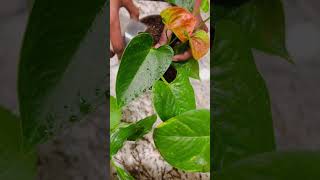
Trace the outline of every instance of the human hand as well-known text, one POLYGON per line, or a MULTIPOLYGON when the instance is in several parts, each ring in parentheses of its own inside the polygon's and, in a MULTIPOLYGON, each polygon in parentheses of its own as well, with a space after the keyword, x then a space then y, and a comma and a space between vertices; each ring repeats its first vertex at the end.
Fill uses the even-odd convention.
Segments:
POLYGON ((120 8, 123 7, 127 9, 130 15, 130 18, 137 20, 139 20, 139 10, 134 4, 131 0, 110 0, 110 38, 113 49, 113 52, 117 54, 120 59, 124 49, 124 42, 123 38, 121 34, 120 20, 119 13, 120 8))

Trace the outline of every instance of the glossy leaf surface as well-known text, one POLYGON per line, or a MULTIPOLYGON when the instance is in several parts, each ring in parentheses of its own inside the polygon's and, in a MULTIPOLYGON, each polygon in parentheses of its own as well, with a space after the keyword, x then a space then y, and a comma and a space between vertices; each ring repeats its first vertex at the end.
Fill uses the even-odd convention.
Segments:
POLYGON ((154 141, 157 148, 164 159, 173 166, 179 169, 192 172, 208 172, 210 169, 210 112, 207 110, 192 110, 175 117, 174 117, 163 123, 158 126, 154 131, 154 141))
POLYGON ((123 146, 124 143, 128 140, 134 141, 142 137, 146 134, 151 130, 153 125, 156 120, 156 114, 152 116, 148 117, 137 122, 124 127, 117 128, 112 134, 111 132, 110 141, 111 141, 110 146, 110 152, 111 156, 115 155, 123 146))
POLYGON ((181 7, 169 7, 161 12, 160 14, 163 20, 163 23, 166 25, 167 29, 171 30, 178 38, 180 41, 185 42, 188 40, 194 30, 196 23, 196 17, 186 9, 181 7))
POLYGON ((196 108, 195 96, 193 88, 190 82, 188 74, 186 70, 181 68, 177 70, 177 75, 174 81, 170 83, 165 82, 160 80, 155 83, 153 87, 153 99, 152 97, 154 107, 158 115, 163 122, 173 117, 185 112, 196 108))
POLYGON ((203 30, 199 30, 195 32, 194 33, 189 40, 189 44, 191 49, 192 54, 194 59, 198 60, 208 53, 210 46, 210 42, 208 34, 203 30))
POLYGON ((142 33, 133 38, 130 42, 126 48, 122 57, 121 62, 117 76, 116 83, 116 87, 117 101, 119 106, 121 107, 127 104, 143 93, 147 89, 151 87, 157 79, 158 80, 164 74, 169 67, 171 63, 173 55, 173 51, 172 48, 166 45, 161 47, 157 49, 152 48, 153 41, 151 35, 146 33, 142 33))
POLYGON ((18 85, 19 100, 24 139, 24 145, 31 147, 44 141, 58 132, 72 125, 73 122, 78 120, 89 113, 105 102, 105 93, 107 89, 108 76, 107 74, 108 64, 106 60, 108 45, 108 29, 104 28, 107 26, 107 8, 105 0, 98 0, 94 1, 86 0, 69 0, 71 1, 58 0, 47 2, 49 1, 35 1, 29 20, 21 52, 21 57, 19 66, 18 85))
POLYGON ((213 169, 218 170, 223 168, 236 161, 252 155, 275 150, 274 134, 269 95, 264 81, 260 74, 257 70, 250 47, 244 36, 240 26, 230 21, 221 21, 216 24, 216 32, 214 44, 211 75, 212 85, 211 89, 213 114, 212 128, 214 164, 213 169))
POLYGON ((22 147, 22 141, 21 121, 17 117, 7 110, 0 107, 0 123, 1 121, 0 131, 0 179, 7 180, 17 180, 21 179, 28 180, 32 180, 36 179, 36 156, 34 151, 26 153, 23 152, 22 147))

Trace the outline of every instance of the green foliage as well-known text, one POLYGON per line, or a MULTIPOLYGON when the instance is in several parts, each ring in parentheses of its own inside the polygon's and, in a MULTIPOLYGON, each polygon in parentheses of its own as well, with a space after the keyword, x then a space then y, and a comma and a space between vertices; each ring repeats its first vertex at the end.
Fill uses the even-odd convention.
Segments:
POLYGON ((0 131, 0 179, 7 180, 18 180, 22 179, 27 180, 34 180, 36 177, 36 158, 34 150, 27 153, 23 151, 22 146, 22 137, 21 120, 10 112, 4 108, 0 107, 0 123, 1 121, 0 131))
POLYGON ((31 148, 35 145, 43 142, 62 129, 69 126, 75 121, 79 119, 93 110, 99 105, 105 102, 105 94, 107 87, 107 82, 108 78, 106 72, 108 65, 105 59, 108 40, 106 26, 107 8, 105 0, 72 0, 68 1, 62 0, 56 0, 51 2, 40 0, 35 2, 29 20, 22 47, 18 78, 18 91, 23 132, 24 144, 27 148, 31 148))
POLYGON ((194 0, 164 0, 170 3, 174 4, 178 6, 183 7, 189 10, 190 11, 194 10, 193 9, 194 4, 194 0))
POLYGON ((208 0, 202 0, 201 2, 201 6, 200 7, 203 12, 207 13, 209 11, 210 5, 208 0))
POLYGON ((210 171, 210 112, 207 110, 192 110, 172 118, 165 122, 159 125, 154 131, 154 141, 157 148, 160 152, 163 158, 173 166, 186 171, 197 172, 206 172, 210 171))
POLYGON ((172 48, 167 45, 161 47, 157 49, 152 47, 153 41, 151 35, 146 33, 141 33, 132 39, 126 48, 123 54, 116 81, 116 92, 118 104, 121 107, 127 104, 143 93, 146 90, 152 86, 156 80, 158 80, 163 75, 170 65, 172 60, 173 54, 172 48))
POLYGON ((111 131, 115 129, 120 123, 122 115, 121 108, 119 108, 115 97, 111 96, 110 97, 110 129, 111 131))
POLYGON ((170 83, 163 81, 158 81, 154 84, 153 89, 153 104, 156 111, 160 118, 165 121, 184 112, 191 110, 196 108, 196 105, 194 91, 189 79, 189 77, 186 70, 182 68, 177 69, 177 75, 174 81, 170 83))
POLYGON ((134 178, 124 169, 118 165, 116 165, 114 161, 112 161, 112 165, 115 167, 117 174, 117 178, 118 176, 119 180, 134 180, 134 178))
POLYGON ((229 165, 231 163, 254 154, 275 150, 274 135, 269 96, 267 90, 265 83, 258 71, 254 62, 252 53, 249 46, 246 41, 238 24, 228 21, 221 21, 216 24, 216 35, 214 43, 215 47, 213 51, 213 63, 212 76, 213 112, 214 120, 212 124, 214 144, 213 154, 214 158, 214 169, 217 170, 229 165))
POLYGON ((200 80, 199 69, 200 69, 199 64, 200 63, 196 60, 192 58, 184 62, 173 63, 173 66, 177 68, 178 70, 181 69, 185 69, 183 70, 187 71, 189 77, 193 78, 194 79, 200 80))
POLYGON ((153 125, 155 122, 157 117, 154 115, 141 120, 137 122, 124 127, 120 127, 116 129, 111 133, 110 140, 110 155, 111 157, 117 153, 123 146, 123 145, 127 140, 134 141, 142 137, 146 134, 151 130, 153 125))
POLYGON ((250 47, 275 55, 282 57, 292 62, 291 58, 286 48, 285 35, 285 20, 283 6, 281 0, 249 0, 248 2, 244 3, 239 6, 234 6, 230 7, 215 5, 213 10, 214 14, 214 18, 216 21, 223 20, 230 20, 240 25, 243 33, 242 36, 246 36, 246 41, 250 42, 250 47))

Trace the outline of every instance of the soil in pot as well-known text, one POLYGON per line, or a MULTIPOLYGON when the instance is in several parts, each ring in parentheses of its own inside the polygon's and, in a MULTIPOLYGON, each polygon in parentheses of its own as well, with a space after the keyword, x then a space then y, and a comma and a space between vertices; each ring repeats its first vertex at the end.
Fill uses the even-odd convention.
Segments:
POLYGON ((154 45, 160 40, 161 34, 164 28, 164 24, 162 23, 162 19, 160 15, 153 15, 145 17, 140 20, 142 23, 146 24, 148 28, 147 29, 145 32, 150 33, 152 36, 154 40, 154 45))

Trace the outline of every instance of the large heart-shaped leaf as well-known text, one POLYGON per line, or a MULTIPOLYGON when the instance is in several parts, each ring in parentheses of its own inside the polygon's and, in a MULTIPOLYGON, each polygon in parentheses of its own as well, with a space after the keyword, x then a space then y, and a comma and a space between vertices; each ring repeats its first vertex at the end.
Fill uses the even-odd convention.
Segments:
POLYGON ((121 107, 120 109, 117 103, 116 98, 112 96, 110 96, 110 129, 111 131, 115 129, 120 123, 122 116, 121 107))
POLYGON ((320 179, 320 173, 319 169, 320 159, 320 152, 297 151, 295 152, 273 152, 265 153, 250 157, 236 162, 229 167, 225 168, 222 172, 217 173, 215 178, 221 180, 235 180, 233 179, 242 180, 272 180, 303 179, 311 180, 316 179, 320 179))
POLYGON ((36 179, 36 158, 34 150, 27 153, 22 152, 22 136, 21 121, 15 116, 8 111, 0 107, 0 123, 1 121, 0 131, 0 179, 7 180, 18 180, 22 179, 27 180, 32 180, 36 179))
POLYGON ((157 148, 160 152, 163 158, 174 167, 187 171, 194 172, 208 172, 210 169, 210 112, 207 110, 192 110, 175 117, 161 124, 155 129, 154 134, 154 141, 157 148))
POLYGON ((199 30, 192 34, 192 35, 189 40, 189 44, 191 49, 192 54, 194 58, 194 59, 198 60, 205 55, 206 55, 209 50, 210 46, 210 42, 208 34, 203 30, 199 30))
POLYGON ((214 164, 213 169, 218 170, 240 159, 263 152, 275 150, 274 135, 269 96, 265 83, 260 74, 257 70, 249 44, 243 36, 240 26, 230 21, 221 21, 216 24, 215 40, 214 43, 211 77, 212 81, 212 93, 213 121, 212 126, 213 132, 213 145, 214 164))
POLYGON ((243 32, 242 36, 246 36, 248 42, 251 47, 261 50, 265 52, 280 56, 290 61, 291 61, 290 56, 286 48, 285 35, 285 20, 283 6, 281 0, 251 0, 239 6, 229 7, 225 7, 217 5, 214 7, 215 17, 218 20, 222 19, 227 20, 231 20, 236 23, 240 24, 243 32))
POLYGON ((192 33, 195 27, 196 23, 196 17, 186 9, 181 7, 169 7, 161 12, 160 14, 163 20, 163 23, 166 25, 167 29, 171 30, 178 38, 180 41, 185 42, 188 40, 192 33))
POLYGON ((94 1, 86 0, 69 0, 41 1, 35 1, 29 20, 21 53, 21 58, 19 68, 19 73, 18 88, 20 108, 24 138, 24 143, 27 147, 44 141, 50 136, 63 129, 93 110, 99 105, 105 102, 105 95, 108 85, 108 77, 107 72, 108 66, 107 57, 108 41, 107 14, 106 0, 98 0, 94 1))
POLYGON ((158 81, 154 84, 153 89, 153 104, 155 109, 161 120, 165 121, 173 117, 185 112, 196 108, 195 96, 193 88, 190 82, 188 74, 185 69, 180 68, 177 72, 177 76, 173 82, 169 83, 165 81, 158 81))
POLYGON ((129 125, 125 127, 120 127, 113 132, 110 137, 110 152, 111 156, 115 155, 122 147, 126 140, 134 141, 142 137, 149 132, 152 128, 158 116, 154 115, 153 115, 139 121, 135 123, 129 125))
POLYGON ((164 74, 169 67, 172 60, 173 54, 172 48, 166 45, 156 49, 152 47, 153 41, 151 35, 145 33, 141 33, 132 39, 126 48, 122 57, 121 62, 117 76, 116 83, 116 92, 118 105, 121 107, 127 104, 143 93, 147 89, 151 87, 157 79, 158 80, 164 74))

